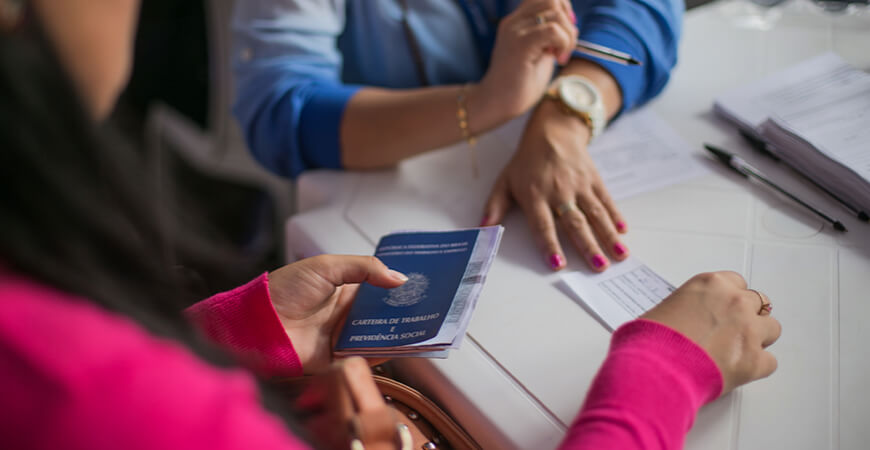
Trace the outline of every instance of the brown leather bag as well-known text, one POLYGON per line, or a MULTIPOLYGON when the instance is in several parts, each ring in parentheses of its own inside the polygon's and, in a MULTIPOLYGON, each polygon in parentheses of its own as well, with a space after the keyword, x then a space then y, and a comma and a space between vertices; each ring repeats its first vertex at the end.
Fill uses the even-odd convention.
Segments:
POLYGON ((278 382, 279 388, 292 399, 304 426, 308 429, 315 444, 326 449, 406 450, 415 449, 480 449, 479 445, 449 416, 430 400, 419 392, 395 380, 381 376, 372 375, 367 363, 362 358, 349 358, 334 364, 329 371, 321 375, 284 379, 278 382))

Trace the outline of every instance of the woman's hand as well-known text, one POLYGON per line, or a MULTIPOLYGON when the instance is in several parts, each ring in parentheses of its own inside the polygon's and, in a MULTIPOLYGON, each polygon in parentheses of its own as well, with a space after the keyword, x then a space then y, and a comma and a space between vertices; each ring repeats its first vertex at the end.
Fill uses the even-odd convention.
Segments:
POLYGON ((402 285, 408 279, 402 273, 391 270, 378 259, 372 256, 323 255, 305 259, 285 266, 269 274, 269 287, 271 298, 280 319, 302 363, 305 373, 318 372, 328 367, 332 360, 332 349, 339 330, 338 326, 346 315, 360 283, 366 282, 379 287, 392 288, 402 285))
POLYGON ((516 153, 496 181, 486 205, 482 225, 498 224, 516 201, 522 209, 547 263, 554 271, 565 267, 566 260, 556 232, 557 222, 592 270, 603 271, 609 266, 608 255, 615 260, 622 260, 628 257, 628 249, 620 240, 619 234, 628 231, 625 222, 606 189, 586 149, 590 130, 580 119, 560 111, 556 101, 544 100, 530 119, 516 153))
MULTIPOLYGON (((330 450, 334 449, 365 448, 375 449, 386 448, 397 448, 395 444, 401 440, 397 426, 399 425, 398 416, 387 404, 379 391, 367 362, 361 357, 352 357, 333 363, 326 371, 308 379, 306 385, 296 399, 293 405, 296 411, 295 419, 309 431, 312 442, 317 448, 330 450), (351 444, 357 438, 363 445, 357 447, 351 444)), ((289 393, 302 386, 289 384, 289 393)))
POLYGON ((568 0, 526 0, 519 7, 500 22, 489 67, 484 77, 469 97, 471 118, 479 114, 474 110, 482 108, 495 109, 511 117, 519 116, 538 102, 551 79, 556 61, 563 64, 568 61, 577 39, 576 17, 568 0), (480 107, 474 107, 478 98, 480 107))
POLYGON ((756 291, 748 290, 745 280, 738 274, 733 272, 703 273, 692 278, 654 308, 644 314, 641 318, 659 322, 681 333, 701 346, 717 364, 723 376, 723 395, 741 385, 771 375, 777 367, 776 357, 764 350, 776 341, 781 333, 781 324, 761 305, 770 304, 768 299, 756 291))

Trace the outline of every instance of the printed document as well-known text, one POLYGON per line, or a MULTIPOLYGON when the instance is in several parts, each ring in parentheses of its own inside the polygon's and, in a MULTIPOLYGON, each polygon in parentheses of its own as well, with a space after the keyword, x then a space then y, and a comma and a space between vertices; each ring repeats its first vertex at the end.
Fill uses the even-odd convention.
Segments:
POLYGON ((598 317, 609 330, 613 331, 621 325, 638 317, 653 307, 675 290, 676 288, 635 257, 631 257, 626 260, 612 265, 608 270, 602 273, 594 273, 572 272, 562 275, 562 279, 582 303, 594 314, 598 317))
POLYGON ((715 101, 714 110, 747 131, 753 132, 771 145, 771 150, 794 167, 853 205, 870 211, 870 152, 867 147, 870 137, 870 74, 851 65, 834 53, 826 53, 771 75, 755 83, 726 92, 715 101))
POLYGON ((679 183, 707 173, 706 167, 693 157, 693 150, 670 126, 648 109, 642 109, 627 114, 616 121, 600 136, 589 145, 589 152, 607 189, 613 198, 617 200, 679 183))

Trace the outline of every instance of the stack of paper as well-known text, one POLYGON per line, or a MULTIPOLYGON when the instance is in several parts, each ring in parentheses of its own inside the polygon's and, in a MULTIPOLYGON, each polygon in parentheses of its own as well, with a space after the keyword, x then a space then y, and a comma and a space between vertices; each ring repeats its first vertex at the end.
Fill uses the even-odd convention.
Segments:
POLYGON ((766 141, 777 156, 848 202, 870 212, 870 75, 850 65, 834 54, 829 52, 772 75, 753 84, 726 93, 716 100, 714 107, 716 112, 766 141))
POLYGON ((446 357, 449 349, 458 347, 466 331, 487 274, 500 244, 503 226, 488 227, 441 232, 406 232, 390 234, 380 240, 375 255, 390 268, 405 274, 410 279, 403 285, 393 289, 383 289, 364 283, 360 288, 335 348, 336 355, 359 355, 371 357, 423 356, 428 357, 446 357))

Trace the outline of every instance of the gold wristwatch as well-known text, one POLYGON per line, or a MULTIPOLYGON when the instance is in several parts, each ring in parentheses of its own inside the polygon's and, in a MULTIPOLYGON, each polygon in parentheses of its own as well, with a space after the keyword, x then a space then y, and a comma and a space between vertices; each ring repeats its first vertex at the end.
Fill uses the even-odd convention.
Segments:
POLYGON ((563 111, 579 118, 584 121, 590 129, 590 140, 600 134, 606 126, 606 114, 602 98, 596 86, 587 78, 577 75, 567 75, 556 78, 550 85, 545 96, 560 103, 563 111))

